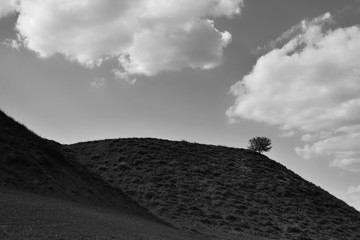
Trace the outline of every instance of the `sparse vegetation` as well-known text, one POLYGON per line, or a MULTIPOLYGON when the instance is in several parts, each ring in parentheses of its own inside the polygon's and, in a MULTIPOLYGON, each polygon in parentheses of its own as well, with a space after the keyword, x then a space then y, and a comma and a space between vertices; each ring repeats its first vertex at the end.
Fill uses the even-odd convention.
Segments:
POLYGON ((248 149, 259 153, 266 152, 267 152, 272 148, 271 144, 271 140, 269 138, 265 137, 255 137, 249 140, 249 144, 248 149))
MULTIPOLYGON (((202 240, 205 238, 195 236, 182 231, 178 231, 156 218, 146 209, 140 206, 126 194, 110 186, 114 178, 108 177, 106 182, 97 175, 92 173, 75 161, 73 151, 68 147, 55 142, 39 137, 0 111, 0 240, 26 239, 33 240, 47 240, 52 239, 75 240, 79 239, 98 240, 118 239, 123 240, 138 240, 165 239, 161 235, 171 236, 167 240, 202 240)), ((105 161, 102 166, 96 165, 99 170, 104 172, 113 171, 114 167, 105 161)), ((107 156, 97 155, 92 161, 96 161, 107 156)))
MULTIPOLYGON (((318 240, 339 239, 349 239, 357 234, 343 219, 351 219, 356 216, 360 224, 360 214, 356 215, 349 207, 316 186, 304 180, 278 163, 260 155, 252 153, 246 150, 194 143, 188 143, 146 138, 132 138, 90 142, 74 144, 69 147, 77 153, 77 159, 85 166, 93 166, 88 169, 107 179, 110 175, 114 179, 113 186, 117 187, 133 197, 139 203, 152 211, 157 216, 180 228, 215 235, 219 233, 227 234, 226 237, 214 237, 214 239, 252 239, 256 240, 285 239, 289 240, 296 239, 309 233, 309 238, 318 240), (118 168, 115 172, 112 167, 102 172, 95 166, 106 165, 115 166, 125 163, 129 168, 118 168), (104 157, 94 160, 90 157, 96 153, 104 157), (340 230, 332 227, 337 219, 345 224, 335 224, 340 230), (338 203, 336 208, 329 205, 328 202, 338 203), (320 223, 319 219, 333 220, 320 223), (322 209, 321 214, 316 208, 318 207, 322 209), (117 151, 112 147, 117 145, 117 151), (318 202, 327 203, 322 205, 318 202)), ((350 224, 356 226, 355 221, 350 224)))
POLYGON ((360 213, 313 184, 306 181, 280 164, 259 154, 243 149, 146 138, 121 139, 97 141, 67 145, 63 145, 35 136, 6 116, 0 114, 0 234, 0 239, 62 239, 66 240, 79 239, 114 239, 135 240, 143 238, 147 239, 188 240, 213 240, 226 239, 267 240, 284 239, 288 240, 311 239, 322 240, 335 239, 339 240, 360 239, 360 213), (13 189, 31 192, 34 200, 16 196, 12 199, 5 200, 11 195, 1 190, 3 186, 13 189), (40 196, 45 196, 38 206, 26 208, 40 202, 40 196), (170 223, 182 231, 169 228, 170 223), (56 204, 50 204, 50 197, 56 200, 56 204), (131 220, 140 217, 140 224, 131 220), (90 210, 82 210, 87 205, 90 210))

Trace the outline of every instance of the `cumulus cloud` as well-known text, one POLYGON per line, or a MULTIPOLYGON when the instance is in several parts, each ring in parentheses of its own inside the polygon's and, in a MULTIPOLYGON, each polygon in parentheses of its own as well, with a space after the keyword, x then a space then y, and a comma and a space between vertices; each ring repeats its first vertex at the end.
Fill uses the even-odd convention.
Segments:
POLYGON ((211 19, 218 17, 233 17, 239 14, 244 0, 200 0, 196 1, 184 0, 180 3, 176 0, 124 0, 120 1, 106 0, 24 0, 12 1, 6 0, 10 3, 17 3, 16 8, 19 14, 16 25, 16 29, 21 36, 25 47, 36 52, 39 56, 45 58, 58 53, 64 55, 68 59, 89 67, 99 66, 102 62, 110 58, 118 59, 119 67, 113 71, 119 76, 130 79, 135 79, 130 75, 141 75, 152 76, 164 71, 175 71, 185 68, 204 69, 213 68, 221 63, 224 48, 231 42, 231 34, 226 31, 222 32, 216 29, 211 19))
POLYGON ((335 167, 353 172, 360 172, 360 132, 346 132, 335 136, 330 135, 321 140, 311 144, 307 144, 301 148, 299 147, 295 149, 297 153, 305 158, 310 159, 322 155, 330 156, 336 158, 330 162, 330 167, 335 167))
POLYGON ((2 42, 0 42, 0 44, 4 45, 5 47, 12 48, 18 50, 22 47, 23 47, 23 37, 22 39, 21 35, 17 34, 17 38, 15 39, 6 39, 2 42))
POLYGON ((0 18, 6 16, 11 13, 15 12, 17 8, 18 4, 18 0, 1 0, 0 3, 0 18))
POLYGON ((227 112, 228 117, 236 119, 240 117, 278 126, 285 132, 293 132, 303 134, 302 141, 310 142, 303 147, 296 148, 296 152, 305 158, 312 158, 318 156, 330 156, 335 160, 329 165, 355 171, 360 170, 360 121, 360 62, 358 58, 360 54, 360 26, 324 30, 323 23, 332 17, 326 14, 310 24, 303 24, 300 33, 294 36, 280 48, 276 48, 259 58, 252 71, 232 87, 230 91, 236 98, 236 102, 227 112))
POLYGON ((13 39, 7 39, 1 43, 3 45, 9 48, 13 48, 14 49, 19 50, 22 45, 21 42, 18 41, 13 39))

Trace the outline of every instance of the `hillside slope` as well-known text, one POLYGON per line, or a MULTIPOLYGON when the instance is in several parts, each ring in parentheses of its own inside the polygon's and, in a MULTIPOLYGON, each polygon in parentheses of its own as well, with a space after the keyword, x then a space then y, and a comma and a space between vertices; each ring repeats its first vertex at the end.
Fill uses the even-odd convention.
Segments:
POLYGON ((112 187, 98 176, 79 164, 71 149, 56 142, 44 139, 38 136, 0 111, 0 239, 35 239, 39 240, 52 239, 61 239, 65 240, 76 239, 114 239, 129 240, 152 239, 175 240, 198 240, 202 238, 183 232, 178 231, 162 221, 156 218, 146 209, 133 200, 119 189, 112 187))
POLYGON ((139 211, 140 207, 119 190, 111 187, 105 182, 94 174, 89 172, 75 161, 72 151, 58 143, 41 138, 7 116, 2 112, 0 112, 0 185, 36 193, 40 193, 52 196, 65 198, 75 201, 86 202, 109 207, 115 207, 128 210, 139 211))
POLYGON ((184 141, 179 142, 155 139, 135 139, 104 140, 74 144, 68 147, 76 152, 77 158, 81 164, 100 176, 111 185, 122 190, 157 216, 183 229, 192 229, 217 236, 221 239, 246 239, 250 236, 256 236, 260 239, 294 239, 339 240, 360 239, 360 213, 320 188, 300 177, 280 164, 260 154, 248 150, 190 143, 184 141))
POLYGON ((3 240, 107 240, 205 240, 205 239, 158 223, 145 218, 141 218, 135 215, 98 207, 86 204, 73 202, 47 196, 9 189, 0 189, 0 239, 3 240))

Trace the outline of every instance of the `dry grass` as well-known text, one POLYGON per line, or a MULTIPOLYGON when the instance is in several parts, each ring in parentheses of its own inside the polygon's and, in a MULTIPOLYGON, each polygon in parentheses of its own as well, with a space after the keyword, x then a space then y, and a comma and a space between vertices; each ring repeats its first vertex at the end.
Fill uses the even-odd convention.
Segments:
POLYGON ((323 240, 360 239, 360 213, 313 184, 305 180, 276 162, 262 155, 247 150, 191 143, 184 141, 179 142, 155 139, 127 139, 107 140, 82 143, 66 146, 41 138, 13 120, 0 111, 0 239, 109 239, 132 240, 202 240, 207 239, 230 240, 268 240, 272 239, 323 240), (181 230, 176 230, 168 223, 181 230))
POLYGON ((90 172, 75 161, 75 156, 72 150, 55 142, 43 139, 33 133, 4 114, 0 110, 0 239, 29 239, 34 240, 57 239, 62 240, 83 239, 154 240, 205 240, 192 234, 176 230, 153 216, 146 208, 142 207, 118 189, 112 187, 96 175, 90 172))
POLYGON ((250 236, 267 239, 360 239, 360 213, 313 184, 305 180, 276 162, 262 155, 246 150, 184 142, 179 142, 155 139, 128 139, 106 140, 75 144, 70 146, 77 154, 77 159, 90 170, 97 174, 114 187, 119 188, 160 218, 165 220, 180 228, 218 235, 226 233, 222 238, 235 239, 239 237, 246 239, 250 236))
POLYGON ((196 240, 204 240, 176 230, 146 219, 136 216, 109 210, 84 204, 65 201, 55 198, 36 195, 12 190, 0 189, 0 239, 5 240, 22 240, 26 239, 35 240, 77 240, 81 239, 94 240, 196 240))

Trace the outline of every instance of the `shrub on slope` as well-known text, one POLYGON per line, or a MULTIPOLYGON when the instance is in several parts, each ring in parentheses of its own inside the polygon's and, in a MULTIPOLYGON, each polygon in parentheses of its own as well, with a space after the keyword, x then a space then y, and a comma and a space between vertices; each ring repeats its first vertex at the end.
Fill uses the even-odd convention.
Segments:
POLYGON ((226 233, 230 240, 243 236, 257 236, 272 239, 360 239, 360 215, 357 211, 318 187, 302 178, 278 163, 260 154, 247 150, 183 142, 178 142, 154 139, 117 139, 74 144, 68 147, 77 152, 77 160, 92 171, 102 176, 105 181, 122 190, 159 217, 168 221, 181 228, 198 230, 204 232, 211 232, 215 234, 226 233))

